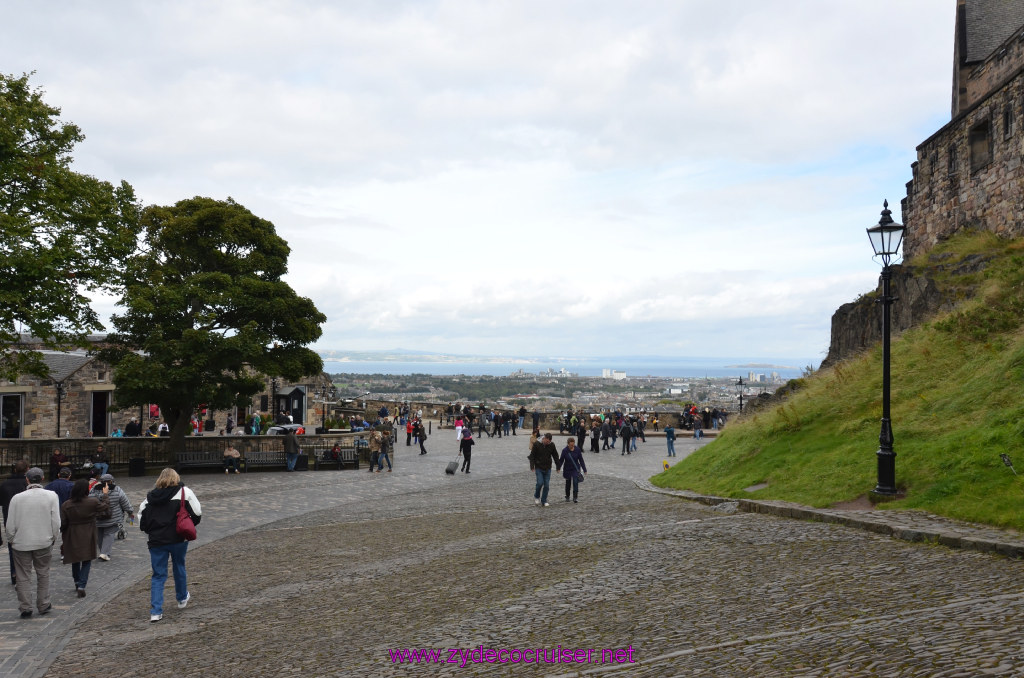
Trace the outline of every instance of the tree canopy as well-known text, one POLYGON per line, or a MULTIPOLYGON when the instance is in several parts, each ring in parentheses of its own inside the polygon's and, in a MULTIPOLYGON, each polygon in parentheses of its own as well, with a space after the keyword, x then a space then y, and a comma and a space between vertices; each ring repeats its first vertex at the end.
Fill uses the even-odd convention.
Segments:
POLYGON ((146 207, 141 218, 145 231, 144 248, 125 268, 126 281, 121 305, 126 311, 112 319, 116 332, 108 337, 113 347, 101 355, 113 364, 119 406, 158 404, 179 450, 192 414, 199 404, 220 410, 245 403, 264 388, 265 375, 295 380, 322 371, 321 357, 305 346, 321 336, 320 326, 326 319, 309 298, 301 297, 281 278, 286 272, 290 247, 276 232, 273 223, 257 217, 230 198, 224 201, 198 197, 178 202, 172 207, 146 207))
POLYGON ((45 376, 46 368, 37 352, 12 350, 23 330, 42 340, 45 345, 56 348, 84 344, 87 333, 103 328, 85 293, 92 291, 115 291, 121 282, 117 273, 135 248, 140 210, 131 186, 123 182, 117 186, 71 170, 71 149, 85 137, 76 125, 59 121, 60 109, 44 103, 41 90, 30 88, 28 74, 17 77, 0 74, 0 280, 0 377, 12 380, 24 372, 45 376))

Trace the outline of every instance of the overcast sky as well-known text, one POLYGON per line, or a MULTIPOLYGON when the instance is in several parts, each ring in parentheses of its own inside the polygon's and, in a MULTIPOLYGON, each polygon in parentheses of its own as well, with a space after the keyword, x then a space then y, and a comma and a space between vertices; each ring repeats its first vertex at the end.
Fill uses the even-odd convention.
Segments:
POLYGON ((555 356, 658 355, 779 357, 817 364, 828 350, 830 318, 836 307, 875 287, 879 271, 863 229, 876 223, 886 197, 897 217, 917 145, 949 119, 955 0, 670 0, 350 1, 6 2, 0 23, 0 70, 9 74, 36 71, 32 81, 88 138, 75 150, 76 169, 110 181, 128 180, 145 204, 168 204, 197 195, 234 199, 273 223, 292 248, 287 280, 328 316, 319 349, 364 350, 403 348, 462 354, 555 356))

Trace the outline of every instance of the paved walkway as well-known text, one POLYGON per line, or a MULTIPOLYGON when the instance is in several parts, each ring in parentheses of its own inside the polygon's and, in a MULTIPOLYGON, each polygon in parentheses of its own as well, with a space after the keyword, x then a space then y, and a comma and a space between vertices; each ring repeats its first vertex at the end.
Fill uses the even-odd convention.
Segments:
MULTIPOLYGON (((1024 563, 981 552, 900 541, 874 531, 817 521, 785 519, 756 512, 761 504, 691 502, 636 488, 662 467, 664 443, 652 441, 629 457, 607 452, 586 457, 591 473, 581 488, 581 503, 562 503, 562 480, 552 482, 552 508, 534 507, 525 437, 483 440, 476 446, 471 475, 444 476, 443 469, 455 447, 454 435, 443 429, 430 439, 425 457, 400 444, 394 474, 341 471, 185 476, 203 503, 204 518, 188 559, 193 603, 180 612, 172 603, 159 624, 148 623, 148 554, 140 531, 115 546, 110 563, 94 562, 87 599, 75 599, 69 567, 53 567, 54 614, 20 621, 12 588, 0 603, 0 676, 135 676, 172 671, 178 676, 392 676, 425 670, 393 665, 389 648, 566 648, 621 651, 637 663, 542 664, 445 663, 425 668, 432 675, 536 675, 720 676, 865 675, 1021 675, 1024 664, 1024 563)), ((910 523, 952 536, 974 529, 994 543, 1011 543, 1017 536, 916 515, 845 512, 849 518, 910 523)), ((119 478, 136 507, 155 479, 119 478)), ((687 439, 676 443, 682 457, 697 444, 687 439)))

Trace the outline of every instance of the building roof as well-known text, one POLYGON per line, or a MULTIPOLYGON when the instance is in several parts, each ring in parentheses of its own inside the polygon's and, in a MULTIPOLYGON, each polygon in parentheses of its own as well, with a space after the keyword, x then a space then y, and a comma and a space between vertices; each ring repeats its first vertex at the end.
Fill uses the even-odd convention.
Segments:
POLYGON ((92 361, 95 358, 84 352, 73 352, 41 351, 42 358, 50 371, 50 378, 57 382, 62 381, 71 375, 85 365, 92 361))
POLYGON ((1024 0, 966 0, 966 63, 982 62, 1024 25, 1024 0))

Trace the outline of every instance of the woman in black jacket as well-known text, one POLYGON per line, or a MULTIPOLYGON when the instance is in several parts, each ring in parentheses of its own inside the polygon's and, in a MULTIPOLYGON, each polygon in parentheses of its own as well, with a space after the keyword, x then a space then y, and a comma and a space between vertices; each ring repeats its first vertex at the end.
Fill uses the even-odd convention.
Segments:
POLYGON ((464 458, 461 470, 466 473, 470 473, 471 452, 474 441, 472 437, 472 433, 470 429, 464 429, 462 433, 462 438, 460 442, 460 450, 464 458))
POLYGON ((157 480, 155 488, 149 492, 139 508, 140 527, 147 535, 152 567, 151 590, 151 607, 150 622, 156 622, 162 619, 164 588, 167 577, 167 564, 169 556, 172 562, 176 598, 179 609, 185 608, 192 598, 188 590, 185 563, 188 542, 177 534, 177 514, 183 501, 186 509, 194 524, 198 525, 201 519, 201 506, 193 492, 182 484, 178 473, 171 468, 164 468, 157 480))

